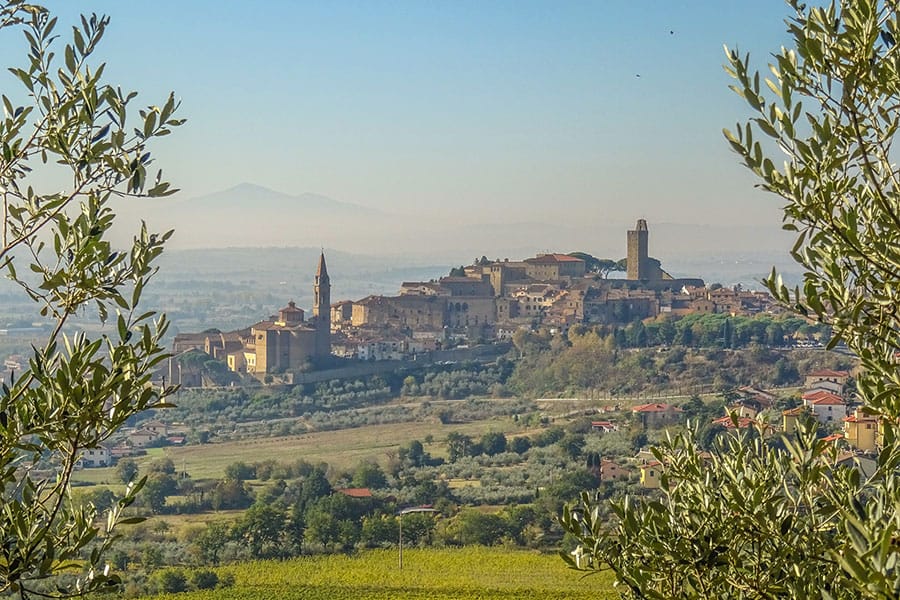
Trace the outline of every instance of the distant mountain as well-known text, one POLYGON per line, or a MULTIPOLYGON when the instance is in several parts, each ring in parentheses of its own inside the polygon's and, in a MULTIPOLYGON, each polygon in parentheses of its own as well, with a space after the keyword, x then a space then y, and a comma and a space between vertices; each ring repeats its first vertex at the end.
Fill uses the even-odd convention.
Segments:
POLYGON ((175 229, 175 235, 169 244, 170 248, 211 248, 277 246, 347 246, 354 236, 378 229, 380 224, 391 222, 389 216, 375 209, 340 201, 316 193, 287 194, 249 183, 243 183, 229 189, 193 198, 174 197, 142 202, 139 207, 125 203, 118 209, 129 232, 138 218, 145 220, 153 230, 175 229))
MULTIPOLYGON (((433 214, 425 204, 391 214, 313 193, 290 195, 247 182, 229 189, 193 198, 170 198, 123 203, 118 207, 122 236, 117 243, 129 241, 139 219, 145 219, 153 231, 175 228, 175 234, 167 247, 171 250, 262 247, 277 253, 284 247, 331 248, 354 254, 392 258, 396 267, 444 264, 457 267, 478 257, 520 259, 542 252, 587 252, 597 257, 618 260, 626 255, 626 231, 634 227, 633 221, 626 224, 574 213, 540 222, 526 221, 513 214, 509 221, 489 223, 477 222, 478 215, 467 211, 441 217, 433 214)), ((706 276, 720 282, 758 280, 774 266, 794 268, 787 254, 794 236, 775 227, 752 226, 739 224, 707 225, 657 222, 649 218, 649 252, 674 276, 706 276)))
POLYGON ((171 209, 184 213, 191 213, 213 211, 220 215, 236 212, 245 217, 250 213, 258 217, 267 218, 283 218, 291 215, 298 211, 302 213, 314 213, 318 215, 380 215, 380 211, 350 203, 338 201, 323 195, 308 192, 297 195, 286 194, 253 183, 242 183, 229 189, 194 198, 172 200, 171 209))

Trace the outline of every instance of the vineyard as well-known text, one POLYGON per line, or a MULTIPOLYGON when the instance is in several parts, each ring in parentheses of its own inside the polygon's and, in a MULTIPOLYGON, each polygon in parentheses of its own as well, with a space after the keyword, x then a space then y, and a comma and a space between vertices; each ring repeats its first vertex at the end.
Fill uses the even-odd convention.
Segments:
POLYGON ((231 588, 157 596, 173 600, 198 600, 226 598, 245 600, 276 598, 283 600, 337 600, 350 597, 355 600, 436 599, 468 598, 486 600, 537 598, 544 600, 581 599, 602 600, 618 597, 612 586, 612 577, 606 573, 585 577, 566 568, 560 557, 527 551, 498 548, 471 547, 463 549, 410 549, 403 552, 403 570, 398 570, 398 553, 394 550, 370 550, 356 556, 336 555, 308 557, 281 562, 267 561, 238 564, 219 569, 219 575, 233 574, 235 582, 231 588))

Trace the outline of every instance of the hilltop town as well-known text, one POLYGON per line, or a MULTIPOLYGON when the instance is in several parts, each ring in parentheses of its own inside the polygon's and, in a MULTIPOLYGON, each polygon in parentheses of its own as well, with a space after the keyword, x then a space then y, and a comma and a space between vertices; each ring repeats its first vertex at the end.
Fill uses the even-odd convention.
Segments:
MULTIPOLYGON (((450 348, 507 341, 520 329, 562 331, 579 324, 626 324, 663 315, 682 316, 693 313, 741 315, 748 316, 775 309, 768 293, 705 284, 701 278, 673 278, 649 252, 649 227, 643 218, 627 233, 627 255, 625 261, 602 261, 585 254, 546 253, 521 260, 481 258, 436 280, 402 282, 397 296, 371 295, 361 299, 331 303, 331 284, 324 251, 320 256, 313 283, 314 300, 311 319, 291 300, 275 314, 239 330, 224 332, 217 330, 176 335, 172 348, 176 356, 196 349, 224 363, 231 372, 263 378, 329 366, 332 357, 370 361, 410 359, 450 348), (624 270, 625 278, 610 276, 617 269, 624 270)), ((169 380, 189 384, 182 372, 173 370, 169 380)))

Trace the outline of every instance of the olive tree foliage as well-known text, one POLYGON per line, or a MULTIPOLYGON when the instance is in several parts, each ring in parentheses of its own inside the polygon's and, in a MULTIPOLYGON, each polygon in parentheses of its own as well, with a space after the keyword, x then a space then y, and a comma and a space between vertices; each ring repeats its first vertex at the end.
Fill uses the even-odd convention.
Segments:
POLYGON ((895 354, 900 346, 900 170, 893 162, 892 147, 900 121, 900 29, 897 2, 880 0, 856 1, 807 9, 794 0, 789 2, 798 13, 787 25, 795 46, 776 54, 764 83, 749 68, 749 57, 728 49, 726 70, 738 81, 733 88, 757 115, 747 123, 725 133, 731 146, 761 181, 760 187, 785 199, 785 228, 799 232, 791 256, 805 268, 804 284, 791 292, 774 273, 766 283, 773 294, 801 314, 812 316, 833 326, 832 347, 842 340, 859 356, 865 373, 858 380, 858 388, 872 412, 900 418, 900 375, 895 354), (774 143, 784 159, 780 166, 765 152, 774 143))
POLYGON ((165 398, 175 389, 151 384, 151 372, 167 357, 160 343, 168 325, 164 317, 136 310, 139 298, 170 233, 155 235, 142 226, 129 249, 116 251, 106 238, 115 217, 109 203, 114 196, 162 196, 172 192, 159 175, 148 181, 150 139, 167 134, 182 121, 174 118, 177 103, 172 95, 163 105, 141 109, 139 120, 133 113, 134 94, 102 83, 103 65, 91 66, 89 60, 109 23, 107 17, 85 17, 71 31, 71 42, 60 47, 55 20, 44 8, 16 0, 0 1, 0 34, 22 36, 27 56, 8 72, 23 86, 2 96, 3 112, 0 122, 0 196, 4 218, 0 238, 0 268, 36 305, 36 310, 51 327, 46 342, 34 347, 27 366, 20 373, 8 374, 0 392, 0 594, 25 598, 37 595, 65 596, 91 591, 117 582, 102 557, 115 538, 114 527, 125 520, 121 511, 133 501, 139 485, 131 485, 101 521, 93 505, 82 506, 71 498, 70 478, 84 449, 97 447, 138 411, 165 405, 165 398), (106 324, 94 338, 78 330, 91 319, 106 324), (63 181, 62 187, 47 189, 49 181, 63 181))
POLYGON ((576 569, 613 569, 624 594, 639 598, 900 598, 900 446, 895 435, 900 412, 900 372, 897 359, 900 336, 900 182, 892 144, 900 123, 900 7, 896 1, 853 0, 810 7, 788 0, 793 14, 786 22, 791 44, 774 54, 765 76, 752 69, 749 56, 726 47, 726 71, 737 81, 731 88, 747 102, 753 117, 724 134, 728 142, 760 180, 759 187, 784 199, 784 228, 798 232, 792 255, 806 270, 802 284, 791 291, 774 271, 765 283, 783 304, 833 327, 832 347, 842 341, 859 356, 863 370, 857 386, 866 411, 878 417, 882 446, 870 470, 836 465, 831 444, 816 439, 813 425, 802 426, 796 435, 775 435, 761 423, 757 433, 721 436, 709 454, 701 454, 695 430, 660 445, 654 452, 664 467, 662 490, 650 497, 630 497, 612 504, 613 520, 604 522, 598 499, 587 495, 564 511, 560 522, 581 546, 565 559, 576 569))
POLYGON ((637 598, 820 598, 856 598, 844 569, 823 550, 830 546, 839 529, 839 510, 834 501, 836 490, 857 492, 859 484, 857 472, 847 467, 834 468, 836 455, 833 445, 818 439, 810 426, 780 449, 771 447, 757 429, 717 437, 711 453, 699 453, 696 429, 668 440, 653 451, 667 463, 661 477, 661 498, 641 501, 629 497, 611 504, 616 524, 606 523, 599 503, 586 493, 579 505, 565 507, 561 522, 568 531, 577 533, 581 547, 564 558, 574 567, 584 569, 612 568, 621 587, 637 598))

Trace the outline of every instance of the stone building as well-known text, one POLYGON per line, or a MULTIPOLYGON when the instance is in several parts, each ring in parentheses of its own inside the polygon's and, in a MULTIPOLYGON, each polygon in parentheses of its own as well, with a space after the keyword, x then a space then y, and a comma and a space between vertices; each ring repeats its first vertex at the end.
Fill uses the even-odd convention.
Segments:
POLYGON ((525 272, 527 277, 536 281, 558 281, 564 279, 580 278, 584 276, 586 271, 585 260, 563 254, 540 254, 533 258, 525 259, 525 272))
MULTIPOLYGON (((310 361, 331 356, 331 330, 332 308, 330 302, 330 281, 323 252, 320 257, 314 283, 313 319, 306 320, 304 311, 291 301, 274 315, 245 329, 225 333, 214 331, 197 334, 178 334, 173 345, 174 354, 179 354, 194 349, 201 350, 211 357, 225 361, 230 371, 259 375, 296 370, 306 367, 310 361)), ((170 374, 172 381, 184 383, 173 368, 175 361, 170 361, 170 374)))
MULTIPOLYGON (((315 324, 305 322, 303 310, 298 308, 292 300, 287 306, 281 309, 275 318, 258 322, 251 327, 251 340, 245 346, 247 351, 255 356, 255 360, 248 362, 247 373, 265 373, 282 372, 301 368, 312 358, 316 356, 319 336, 315 324)), ((245 354, 242 348, 241 354, 245 354)))

